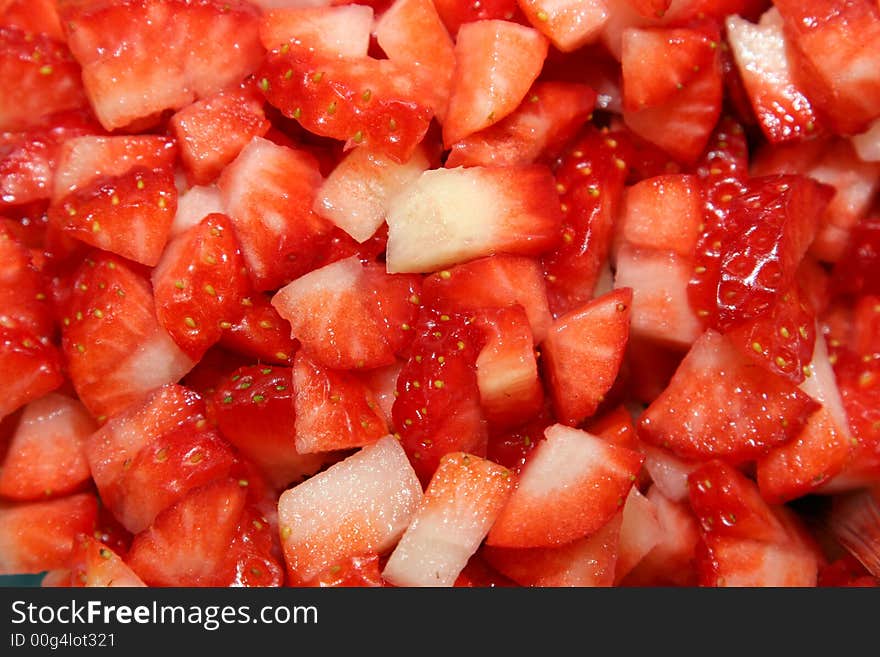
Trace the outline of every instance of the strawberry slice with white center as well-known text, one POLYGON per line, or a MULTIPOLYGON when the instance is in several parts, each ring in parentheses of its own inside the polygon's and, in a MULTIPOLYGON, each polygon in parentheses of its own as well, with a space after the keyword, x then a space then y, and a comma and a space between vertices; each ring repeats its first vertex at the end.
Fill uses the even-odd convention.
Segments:
POLYGON ((295 421, 295 442, 297 451, 302 454, 346 449, 368 445, 389 433, 387 424, 375 398, 367 386, 352 373, 342 370, 331 370, 320 365, 300 351, 294 359, 293 373, 295 421))
POLYGON ((533 338, 525 312, 521 306, 512 306, 505 308, 483 310, 476 314, 475 325, 483 329, 487 340, 476 360, 477 380, 481 402, 486 419, 494 425, 515 426, 528 420, 539 413, 544 403, 544 391, 539 375, 533 338))
POLYGON ((533 450, 519 476, 516 488, 489 533, 486 543, 504 547, 545 547, 563 544, 596 532, 616 514, 622 505, 641 467, 643 456, 631 450, 611 444, 586 432, 558 424, 545 429, 546 439, 533 450))
POLYGON ((219 189, 214 185, 194 185, 179 195, 175 216, 170 230, 169 239, 173 239, 189 229, 195 226, 211 213, 224 213, 225 211, 219 189))
POLYGON ((269 103, 280 110, 285 116, 296 120, 309 132, 345 142, 345 149, 361 146, 386 155, 400 162, 408 160, 427 132, 432 115, 430 101, 421 85, 412 76, 408 68, 392 60, 367 57, 340 58, 333 54, 311 50, 300 44, 287 44, 270 52, 258 74, 258 84, 269 103))
POLYGON ((795 81, 789 50, 790 46, 786 38, 778 10, 772 8, 762 15, 760 23, 756 25, 735 15, 726 18, 726 33, 739 73, 755 114, 765 136, 773 143, 801 139, 817 134, 820 126, 820 120, 811 101, 795 81))
POLYGON ((392 409, 393 425, 421 481, 427 484, 445 453, 462 451, 483 457, 486 450, 486 428, 481 407, 476 368, 477 357, 486 339, 467 316, 425 309, 414 328, 415 337, 409 348, 409 356, 397 379, 396 397, 392 409))
POLYGON ((663 529, 658 518, 654 503, 634 486, 628 494, 622 513, 622 518, 617 561, 615 571, 615 583, 618 584, 662 541, 663 529))
POLYGON ((554 156, 575 134, 589 118, 596 102, 596 92, 584 84, 548 81, 536 83, 516 110, 504 119, 451 145, 451 151, 445 162, 447 168, 462 166, 504 166, 523 165, 554 156))
POLYGON ((444 144, 448 147, 475 132, 482 130, 503 119, 518 107, 540 72, 548 51, 548 40, 538 31, 513 22, 502 20, 481 20, 463 25, 456 36, 455 55, 456 64, 448 110, 443 125, 444 144))
POLYGON ((292 583, 307 583, 331 566, 346 558, 385 552, 397 542, 411 521, 422 499, 422 488, 399 442, 391 436, 387 436, 298 485, 283 492, 278 503, 279 527, 289 579, 292 583))
POLYGON ((36 574, 49 570, 67 568, 74 546, 76 537, 82 533, 91 534, 95 528, 98 504, 95 495, 88 493, 78 494, 47 501, 12 504, 0 503, 0 574, 36 574))
POLYGON ((77 545, 74 551, 73 559, 77 564, 71 570, 71 581, 73 586, 96 587, 145 587, 146 585, 128 565, 107 545, 91 536, 82 535, 77 538, 77 545))
POLYGON ((542 271, 539 263, 532 258, 500 254, 479 259, 441 271, 424 279, 423 290, 423 299, 426 306, 464 312, 488 308, 506 308, 520 305, 527 315, 535 343, 543 341, 552 322, 542 271))
POLYGON ((492 462, 473 455, 458 452, 448 454, 443 457, 426 490, 419 507, 382 571, 383 578, 395 586, 452 586, 469 559, 477 550, 509 496, 513 482, 510 471, 492 462))
POLYGON ((622 514, 618 513, 603 526, 589 536, 554 547, 519 548, 499 547, 488 545, 483 548, 482 552, 489 564, 521 586, 548 587, 608 587, 613 586, 618 553, 622 514))
POLYGON ((274 290, 313 269, 320 254, 320 245, 332 228, 331 224, 314 213, 312 208, 315 197, 322 180, 317 159, 307 151, 280 146, 260 137, 255 137, 224 170, 218 182, 224 206, 233 223, 251 279, 257 290, 274 290))
POLYGON ((34 34, 24 30, 10 27, 0 27, 0 82, 5 90, 0 103, 0 131, 12 131, 25 129, 39 124, 42 117, 58 112, 85 107, 87 103, 80 77, 80 68, 63 41, 58 41, 44 34, 34 34))
POLYGON ((313 210, 320 216, 332 222, 360 243, 365 242, 376 233, 385 220, 392 197, 403 191, 431 166, 422 148, 415 150, 411 158, 404 163, 400 163, 389 157, 366 149, 353 149, 337 164, 318 190, 313 210))
POLYGON ((277 292, 271 301, 279 314, 290 323, 292 336, 300 341, 304 350, 314 359, 327 367, 339 369, 366 369, 392 364, 396 354, 410 338, 410 329, 418 311, 419 281, 417 277, 388 275, 377 265, 365 265, 353 255, 313 271, 295 280, 277 292))
POLYGON ((236 369, 222 380, 208 401, 209 415, 225 438, 262 471, 271 485, 280 490, 315 473, 329 460, 335 457, 331 454, 302 454, 296 449, 295 440, 296 431, 293 401, 294 397, 292 368, 266 365, 246 365, 236 369))
POLYGON ((109 130, 126 126, 141 119, 153 124, 163 110, 180 108, 242 79, 257 67, 264 53, 258 37, 259 11, 248 3, 207 0, 184 2, 177 0, 125 0, 121 2, 99 4, 65 3, 59 10, 71 50, 83 69, 82 77, 88 97, 102 125, 109 130))
POLYGON ((71 380, 81 400, 95 417, 106 417, 117 412, 164 384, 177 381, 193 367, 194 363, 176 344, 157 320, 154 301, 149 281, 120 259, 104 254, 97 254, 94 260, 90 258, 80 266, 72 280, 72 295, 64 310, 62 325, 62 346, 71 380))
POLYGON ((616 380, 623 358, 629 334, 630 312, 633 296, 631 288, 620 288, 600 297, 558 318, 551 327, 542 347, 549 384, 557 416, 561 422, 574 425, 593 415, 616 380))
POLYGON ((267 50, 281 48, 286 44, 299 44, 327 54, 335 54, 341 57, 365 57, 368 50, 374 15, 373 7, 353 4, 336 6, 283 6, 265 11, 260 21, 259 34, 261 42, 267 50))
POLYGON ((283 567, 272 554, 273 542, 269 523, 247 501, 247 490, 237 479, 222 479, 195 490, 159 515, 150 527, 135 537, 126 560, 133 571, 149 586, 224 587, 233 586, 280 586, 284 581, 283 567))
POLYGON ((388 272, 429 272, 480 257, 502 252, 515 255, 537 255, 550 249, 559 242, 562 214, 553 177, 546 166, 531 165, 519 167, 479 167, 429 170, 424 173, 404 191, 392 200, 386 220, 389 227, 387 255, 388 272))
POLYGON ((553 45, 562 52, 571 52, 591 42, 595 41, 608 19, 609 11, 607 0, 519 0, 518 4, 533 27, 548 37, 553 45))
POLYGON ((640 436, 652 444, 670 449, 678 456, 697 459, 716 458, 738 463, 760 456, 773 447, 787 442, 796 436, 809 418, 820 407, 818 403, 785 379, 773 375, 740 353, 724 336, 709 330, 700 337, 682 361, 669 385, 641 416, 639 427, 640 436))
POLYGON ((234 159, 253 137, 264 136, 271 126, 263 111, 263 100, 252 83, 220 92, 189 105, 174 114, 168 123, 180 146, 181 158, 187 172, 189 182, 196 184, 205 184, 215 180, 225 166, 234 159))
POLYGON ((378 45, 391 60, 407 68, 415 81, 424 88, 430 107, 441 123, 445 117, 452 87, 452 80, 456 65, 456 56, 453 42, 436 9, 433 0, 396 0, 382 15, 376 24, 374 31, 378 45))
POLYGON ((231 323, 239 320, 244 311, 241 301, 250 291, 244 260, 230 218, 221 214, 212 214, 170 243, 152 274, 152 279, 158 320, 176 343, 194 360, 199 360, 207 349, 221 339, 223 322, 231 323))
POLYGON ((14 433, 6 449, 6 455, 0 463, 0 497, 17 500, 36 500, 72 493, 82 488, 91 477, 84 449, 85 440, 97 427, 88 412, 77 400, 55 393, 51 393, 29 404, 23 410, 14 433))

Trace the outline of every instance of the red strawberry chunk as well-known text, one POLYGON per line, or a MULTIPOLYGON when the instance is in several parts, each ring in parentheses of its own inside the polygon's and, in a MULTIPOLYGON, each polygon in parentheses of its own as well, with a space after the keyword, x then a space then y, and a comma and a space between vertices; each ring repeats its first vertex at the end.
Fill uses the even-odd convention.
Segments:
POLYGON ((558 318, 552 326, 542 348, 548 380, 557 416, 561 422, 574 426, 594 414, 614 383, 619 371, 629 334, 631 305, 633 297, 631 288, 621 288, 602 296, 558 318))
POLYGON ((556 48, 563 52, 571 52, 595 40, 598 36, 608 18, 609 11, 605 0, 565 0, 561 2, 546 3, 539 0, 519 0, 518 4, 531 24, 546 36, 556 48))
POLYGON ((546 291, 540 264, 531 258, 512 256, 501 254, 471 261, 426 277, 423 286, 423 303, 430 307, 466 312, 486 308, 505 308, 518 305, 525 310, 536 345, 544 340, 552 320, 548 306, 546 291))
POLYGON ((179 380, 195 363, 179 349, 156 318, 154 301, 149 281, 119 259, 104 254, 93 259, 89 258, 80 266, 72 280, 72 296, 63 311, 62 346, 71 380, 81 400, 95 417, 106 417, 119 411, 164 384, 179 380))
POLYGON ((698 565, 700 586, 725 587, 816 587, 819 564, 815 554, 800 547, 718 536, 711 536, 703 541, 698 565))
POLYGON ((54 332, 53 320, 49 302, 46 282, 35 267, 29 251, 13 234, 11 225, 4 222, 0 224, 0 327, 25 330, 47 340, 54 332))
POLYGON ((265 117, 262 98, 252 84, 220 92, 196 102, 175 113, 168 123, 180 146, 182 161, 187 171, 190 182, 197 184, 205 184, 217 178, 224 167, 232 161, 254 136, 264 136, 270 126, 265 117))
POLYGON ((64 4, 60 12, 71 51, 83 69, 82 78, 91 104, 103 126, 110 131, 143 119, 150 123, 164 110, 184 107, 198 98, 206 97, 243 78, 257 67, 264 53, 258 38, 259 11, 248 3, 205 0, 186 2, 179 0, 124 0, 117 3, 101 3, 96 5, 64 4))
POLYGON ((200 359, 207 349, 219 340, 223 331, 221 323, 238 321, 245 311, 240 301, 245 298, 250 288, 243 257, 229 217, 221 214, 210 214, 199 224, 177 238, 168 246, 152 274, 157 319, 182 350, 195 360, 200 359))
POLYGON ((0 84, 5 89, 0 105, 0 131, 13 131, 25 129, 39 124, 42 118, 53 113, 85 107, 87 103, 80 78, 80 68, 63 42, 56 40, 45 34, 34 34, 21 29, 0 26, 0 84))
POLYGON ((482 20, 493 19, 511 20, 518 16, 519 10, 516 0, 488 0, 477 3, 472 0, 435 0, 437 10, 451 35, 455 37, 463 24, 482 20))
POLYGON ((371 553, 371 555, 351 557, 331 565, 324 571, 307 582, 305 586, 316 587, 381 587, 386 586, 381 574, 381 567, 379 555, 371 553))
POLYGON ((29 33, 43 33, 60 40, 64 37, 58 16, 55 0, 6 0, 0 13, 0 25, 17 27, 29 33))
POLYGON ((62 385, 63 381, 61 358, 57 348, 50 344, 43 344, 38 336, 26 330, 0 327, 0 369, 4 374, 0 390, 0 418, 5 417, 22 406, 41 397, 62 385))
POLYGON ((395 545, 409 524, 422 498, 422 488, 398 440, 387 436, 298 485, 283 492, 278 503, 279 525, 289 581, 297 586, 309 582, 332 566, 349 558, 382 553, 395 545))
POLYGON ((513 548, 488 545, 482 550, 489 564, 521 586, 552 587, 609 587, 613 585, 617 560, 622 515, 618 513, 601 528, 589 536, 577 539, 559 546, 527 548, 513 548))
POLYGON ((232 322, 225 320, 221 321, 220 326, 223 331, 220 341, 221 346, 250 358, 270 363, 289 365, 298 346, 297 342, 290 337, 290 328, 287 322, 280 316, 268 297, 261 293, 253 293, 241 299, 243 314, 239 320, 232 322))
POLYGON ((505 547, 548 547, 569 542, 596 532, 612 519, 623 504, 643 461, 642 454, 609 443, 600 438, 579 430, 557 424, 545 430, 546 439, 535 448, 518 478, 516 488, 489 533, 487 544, 505 547))
POLYGON ((856 295, 863 294, 880 294, 880 218, 874 216, 865 218, 853 227, 849 242, 843 257, 835 265, 832 278, 832 288, 839 293, 856 295))
POLYGON ((851 463, 838 478, 844 480, 842 487, 847 488, 846 479, 853 480, 856 486, 876 481, 880 468, 880 360, 870 353, 860 356, 848 351, 840 351, 835 359, 834 368, 843 404, 848 420, 848 427, 855 442, 851 456, 851 463))
POLYGON ((781 18, 777 10, 773 9, 766 12, 757 26, 737 16, 729 16, 726 21, 726 33, 742 82, 764 135, 773 143, 801 139, 817 134, 821 122, 813 104, 796 81, 781 18))
POLYGON ((52 500, 0 505, 0 574, 33 574, 67 567, 78 535, 83 533, 91 534, 95 525, 98 505, 96 497, 90 493, 82 493, 52 500))
POLYGON ((380 60, 369 57, 340 58, 308 50, 299 44, 272 50, 258 74, 259 85, 268 101, 286 116, 295 119, 307 130, 316 134, 345 142, 346 148, 362 146, 381 153, 401 162, 407 161, 427 131, 432 114, 424 93, 405 67, 391 60, 380 60))
POLYGON ((724 336, 710 330, 703 334, 684 358, 668 386, 643 414, 639 424, 640 435, 651 444, 666 447, 681 457, 698 459, 715 458, 737 463, 759 456, 771 448, 789 441, 797 435, 820 405, 783 378, 773 375, 741 354, 724 336))
POLYGON ((504 119, 451 145, 451 151, 445 163, 446 167, 467 166, 508 166, 530 164, 537 160, 552 157, 573 137, 591 115, 596 99, 596 92, 586 85, 566 82, 537 82, 527 94, 518 108, 504 119))
POLYGON ((410 338, 410 330, 418 310, 418 277, 386 274, 379 265, 365 265, 353 256, 313 271, 282 288, 271 300, 280 315, 290 323, 292 336, 300 341, 304 350, 319 363, 334 369, 370 368, 391 364, 410 338))
POLYGON ((85 440, 97 427, 85 408, 76 400, 54 392, 30 403, 24 408, 0 466, 0 496, 20 501, 35 500, 73 493, 82 488, 91 477, 84 449, 85 440))
POLYGON ((77 538, 72 559, 74 563, 70 573, 71 585, 89 587, 145 587, 146 585, 123 560, 120 556, 102 542, 90 536, 82 535, 77 538))
POLYGON ((295 421, 295 442, 297 451, 303 454, 360 447, 373 443, 390 432, 375 397, 366 385, 352 373, 324 368, 300 351, 294 359, 293 373, 295 421))
POLYGON ((232 220, 252 282, 257 290, 274 290, 311 270, 319 256, 321 243, 330 231, 331 225, 311 210, 321 179, 317 161, 309 152, 277 145, 260 137, 255 137, 224 170, 218 182, 225 208, 232 220))
POLYGON ((539 31, 512 22, 501 20, 482 20, 465 24, 459 31, 456 38, 455 53, 456 64, 448 110, 443 125, 443 140, 447 147, 475 132, 485 129, 513 112, 525 97, 540 72, 548 51, 548 41, 539 31))
POLYGON ((409 356, 400 373, 397 383, 397 396, 392 409, 393 424, 419 478, 427 484, 436 469, 442 456, 450 452, 463 451, 479 456, 485 455, 487 434, 479 399, 476 362, 484 340, 479 330, 464 315, 425 310, 414 327, 415 337, 409 349, 409 356))
POLYGON ((517 473, 521 471, 533 449, 546 438, 544 434, 547 427, 554 423, 551 405, 545 400, 545 405, 541 412, 527 422, 515 428, 501 427, 490 427, 490 431, 487 448, 487 457, 492 461, 500 464, 517 473))
POLYGON ((472 555, 476 552, 509 497, 514 482, 510 471, 490 461, 461 452, 444 455, 426 490, 418 509, 388 560, 382 572, 384 579, 396 586, 452 586, 472 555))
POLYGON ((295 439, 296 434, 293 377, 291 368, 265 365, 249 365, 238 368, 224 378, 209 400, 209 414, 222 434, 267 477, 270 484, 280 489, 296 483, 318 471, 329 457, 323 454, 309 455, 300 453, 296 448, 295 439))
POLYGON ((574 309, 592 298, 600 272, 610 252, 614 222, 627 174, 627 163, 623 158, 622 145, 616 138, 587 126, 583 135, 562 154, 556 173, 556 179, 563 210, 562 240, 557 249, 543 258, 551 311, 557 316, 574 309))

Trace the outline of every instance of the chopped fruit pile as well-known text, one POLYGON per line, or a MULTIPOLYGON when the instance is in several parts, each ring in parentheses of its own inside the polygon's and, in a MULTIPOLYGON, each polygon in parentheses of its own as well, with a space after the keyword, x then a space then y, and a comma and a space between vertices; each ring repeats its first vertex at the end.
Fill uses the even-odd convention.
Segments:
POLYGON ((46 573, 44 586, 877 586, 880 580, 880 7, 875 0, 317 0, 2 0, 0 21, 0 574, 46 573))

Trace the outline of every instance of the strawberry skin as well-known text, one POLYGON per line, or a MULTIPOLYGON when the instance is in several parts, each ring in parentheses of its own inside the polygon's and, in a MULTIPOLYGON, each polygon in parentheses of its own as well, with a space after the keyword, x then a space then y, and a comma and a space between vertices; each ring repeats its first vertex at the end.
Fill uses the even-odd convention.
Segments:
POLYGON ((61 358, 57 348, 50 344, 43 344, 37 336, 29 331, 18 329, 11 329, 0 327, 0 370, 5 374, 0 388, 2 392, 0 404, 0 418, 5 417, 24 405, 39 398, 61 386, 64 381, 61 358))

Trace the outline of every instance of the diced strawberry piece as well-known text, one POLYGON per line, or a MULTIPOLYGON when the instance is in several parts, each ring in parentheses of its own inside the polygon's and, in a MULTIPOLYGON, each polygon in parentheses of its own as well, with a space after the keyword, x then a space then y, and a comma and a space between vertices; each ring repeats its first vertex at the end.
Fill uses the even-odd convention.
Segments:
POLYGON ((611 245, 614 223, 627 174, 627 164, 623 157, 623 145, 614 137, 588 126, 583 134, 561 156, 556 173, 557 187, 563 207, 562 240, 556 250, 544 257, 544 264, 550 308, 557 317, 592 299, 599 274, 607 259, 611 245))
POLYGON ((218 188, 214 185, 194 185, 179 195, 174 219, 168 239, 173 239, 198 224, 207 216, 214 213, 225 213, 225 208, 218 188))
POLYGON ((22 406, 39 398, 61 386, 64 380, 60 355, 56 347, 50 344, 43 344, 36 335, 26 330, 0 327, 0 369, 4 374, 0 390, 0 418, 5 417, 22 406))
POLYGON ((880 503, 877 491, 869 489, 845 495, 840 495, 833 498, 832 505, 827 517, 827 523, 833 538, 864 566, 871 575, 880 577, 880 521, 880 503))
POLYGON ((544 431, 555 422, 550 405, 545 399, 545 406, 539 414, 524 424, 512 429, 505 427, 490 427, 490 431, 487 448, 487 458, 517 473, 521 472, 533 449, 545 439, 544 431))
MULTIPOLYGON (((241 568, 256 558, 264 570, 250 574, 262 586, 279 586, 284 581, 283 569, 265 547, 267 541, 241 540, 253 528, 254 517, 247 505, 247 491, 234 479, 222 479, 194 491, 160 514, 149 528, 136 536, 126 561, 139 577, 150 586, 225 586, 246 584, 247 580, 242 581, 241 568)), ((261 526, 258 532, 269 533, 268 523, 261 526)))
POLYGON ((496 19, 511 20, 518 16, 519 10, 516 0, 488 0, 477 3, 473 0, 434 0, 437 10, 451 35, 455 38, 462 24, 483 20, 496 19))
POLYGON ((618 554, 618 546, 622 515, 618 513, 594 533, 559 546, 528 548, 513 548, 488 545, 483 550, 486 560, 497 570, 522 586, 551 587, 611 587, 614 583, 614 576, 618 554))
POLYGON ((207 349, 220 339, 223 331, 222 324, 237 322, 245 311, 241 303, 250 289, 243 257, 230 218, 221 214, 211 214, 170 243, 152 274, 157 319, 182 350, 195 360, 200 359, 207 349))
POLYGON ((855 295, 866 294, 880 295, 880 218, 872 216, 862 220, 854 226, 844 255, 835 265, 832 278, 833 291, 855 295))
POLYGON ((585 430, 608 441, 613 444, 635 450, 640 450, 642 446, 638 438, 632 416, 624 405, 620 405, 607 412, 594 418, 585 426, 585 430))
POLYGON ((76 564, 71 570, 71 580, 75 585, 87 587, 145 587, 146 585, 128 565, 124 562, 120 556, 102 542, 90 536, 84 535, 77 537, 73 557, 76 564))
POLYGON ((700 534, 696 518, 686 503, 674 501, 662 494, 657 486, 652 486, 647 493, 647 499, 652 503, 660 529, 659 540, 652 550, 634 567, 620 583, 623 586, 696 586, 697 576, 695 565, 696 548, 700 540, 700 534))
MULTIPOLYGON (((624 119, 628 127, 639 136, 661 148, 675 159, 684 163, 695 162, 703 151, 718 120, 721 110, 723 89, 720 56, 717 48, 712 51, 715 56, 679 89, 673 84, 674 92, 661 103, 624 111, 624 119)), ((659 39, 660 47, 649 57, 640 52, 639 60, 643 58, 649 71, 663 70, 666 64, 664 39, 659 39)), ((705 46, 718 42, 717 36, 709 36, 705 46)))
POLYGON ((355 256, 364 264, 384 264, 387 241, 387 225, 383 222, 372 236, 361 244, 343 230, 337 227, 330 233, 329 242, 319 262, 321 267, 350 257, 355 256))
POLYGON ((768 542, 776 542, 786 540, 785 530, 767 503, 763 500, 755 483, 733 467, 720 461, 709 461, 689 474, 689 498, 691 506, 700 521, 703 531, 714 535, 768 542))
POLYGON ((696 341, 681 363, 668 387, 649 407, 641 417, 639 425, 640 435, 651 444, 666 447, 679 456, 698 459, 717 458, 736 464, 763 454, 771 448, 789 441, 798 434, 819 404, 784 379, 773 375, 741 354, 724 336, 709 330, 696 341))
POLYGON ((348 588, 355 587, 361 588, 376 587, 382 587, 386 585, 381 574, 381 567, 379 555, 375 554, 356 556, 345 559, 330 566, 324 571, 311 579, 303 585, 311 587, 344 587, 348 588))
POLYGON ((334 6, 283 6, 265 11, 260 21, 259 34, 261 42, 267 51, 282 47, 286 44, 302 45, 326 54, 335 54, 341 57, 363 57, 367 55, 373 23, 374 11, 372 7, 358 4, 334 6))
POLYGON ((223 330, 220 342, 221 346, 248 357, 270 363, 289 365, 298 346, 297 342, 291 338, 289 325, 279 314, 266 295, 259 293, 253 293, 241 300, 244 312, 243 316, 236 322, 221 322, 220 326, 223 330))
POLYGON ((470 558, 477 550, 510 495, 513 483, 510 471, 490 461, 468 454, 459 452, 445 455, 441 460, 409 525, 397 544, 382 572, 383 578, 395 586, 452 586, 470 558))
POLYGON ((112 415, 164 384, 179 380, 195 363, 180 350, 157 320, 149 282, 120 259, 104 254, 81 264, 72 281, 72 295, 64 311, 62 345, 70 378, 81 400, 95 417, 112 415))
POLYGON ((123 0, 122 2, 92 4, 66 3, 59 9, 71 51, 83 69, 82 78, 91 104, 103 126, 109 130, 126 126, 142 119, 151 122, 164 110, 184 107, 198 98, 204 98, 243 78, 257 67, 264 53, 258 37, 259 11, 248 3, 205 0, 186 2, 179 0, 123 0))
POLYGON ((632 288, 631 331, 633 336, 680 349, 693 343, 702 334, 702 324, 690 304, 687 293, 692 267, 691 261, 672 251, 663 251, 650 248, 636 248, 625 242, 618 253, 614 284, 616 288, 632 288))
POLYGON ((518 108, 504 119, 451 145, 451 151, 444 165, 449 168, 460 166, 504 166, 525 165, 554 156, 576 133, 590 117, 596 101, 596 92, 584 84, 548 81, 535 83, 518 108))
POLYGON ((324 181, 317 193, 314 210, 318 215, 332 222, 356 240, 363 243, 373 236, 384 222, 392 196, 404 191, 423 172, 429 168, 429 162, 422 148, 415 150, 411 158, 404 163, 399 163, 391 158, 366 149, 354 149, 345 156, 324 181))
POLYGON ((545 430, 546 439, 535 448, 519 476, 516 488, 489 533, 487 544, 506 547, 542 547, 559 545, 593 533, 607 523, 623 504, 643 461, 641 454, 609 443, 588 433, 557 424, 545 430))
POLYGON ((295 442, 297 451, 302 454, 346 449, 368 445, 389 433, 388 427, 375 399, 368 387, 352 373, 341 370, 331 370, 320 365, 300 351, 294 359, 293 373, 295 421, 295 442))
POLYGON ((402 444, 422 482, 427 484, 436 469, 440 459, 445 453, 461 451, 480 456, 485 456, 487 433, 480 402, 476 365, 478 356, 486 338, 468 318, 460 314, 447 314, 427 309, 420 316, 414 327, 415 337, 409 348, 408 359, 398 375, 396 397, 392 410, 393 425, 400 436, 402 444))
POLYGON ((0 505, 0 574, 29 574, 67 567, 77 536, 82 533, 91 534, 94 529, 97 511, 97 499, 92 493, 82 493, 47 501, 0 505))
POLYGON ((802 139, 816 134, 821 124, 815 108, 795 80, 787 42, 778 10, 772 9, 762 15, 760 23, 756 25, 733 14, 726 19, 726 33, 738 71, 759 124, 766 138, 773 143, 802 139))
POLYGON ((662 17, 670 7, 672 0, 627 0, 628 4, 641 15, 649 18, 662 17))
POLYGON ((663 496, 674 502, 679 502, 688 498, 688 478, 691 472, 700 466, 700 461, 681 459, 665 449, 642 442, 639 449, 645 454, 644 467, 654 485, 663 496))
POLYGON ((481 403, 486 419, 495 425, 516 426, 535 416, 543 408, 544 392, 539 375, 533 337, 525 310, 519 305, 478 312, 475 319, 475 325, 484 331, 486 342, 476 359, 477 379, 481 403))
POLYGON ((796 60, 796 78, 806 94, 831 121, 835 132, 846 134, 859 131, 880 114, 880 86, 871 73, 880 62, 880 50, 877 45, 880 34, 880 7, 869 0, 857 0, 842 4, 828 0, 819 0, 809 3, 793 0, 780 0, 773 3, 782 16, 787 41, 791 44, 796 60))
POLYGON ((29 250, 15 236, 7 223, 3 222, 0 226, 0 327, 28 331, 41 338, 49 339, 54 331, 53 321, 46 282, 35 267, 29 250))
POLYGON ((454 586, 464 588, 483 588, 506 587, 515 587, 517 585, 488 565, 480 550, 469 559, 466 565, 456 580, 454 586))
POLYGON ((388 272, 427 272, 480 257, 502 252, 514 255, 535 255, 547 251, 559 242, 562 214, 554 181, 548 168, 540 164, 520 167, 479 167, 429 170, 424 173, 402 193, 392 200, 386 220, 389 226, 387 264, 388 272))
POLYGON ((97 428, 88 412, 77 400, 55 393, 51 393, 25 406, 0 467, 0 496, 21 501, 42 499, 77 492, 91 477, 84 450, 84 440, 97 428))
POLYGON ((550 39, 551 43, 562 52, 570 52, 596 40, 608 17, 609 9, 605 0, 566 0, 548 3, 537 0, 518 0, 519 5, 526 17, 532 25, 550 39))
POLYGON ((6 0, 3 4, 3 8, 0 12, 0 25, 20 28, 27 33, 45 33, 55 39, 63 40, 64 36, 59 19, 55 0, 6 0))
POLYGON ((259 85, 269 102, 286 116, 295 119, 309 132, 345 142, 345 148, 361 146, 384 154, 400 162, 407 161, 427 131, 432 115, 425 93, 413 80, 407 67, 387 59, 380 60, 369 57, 341 58, 309 50, 299 44, 271 51, 258 75, 259 85))
POLYGON ((837 354, 834 368, 843 404, 848 420, 848 427, 852 434, 854 442, 848 465, 829 485, 840 491, 876 482, 880 472, 880 360, 871 355, 859 356, 847 351, 837 354))
POLYGON ((263 110, 263 100, 251 85, 223 91, 189 105, 177 112, 169 121, 170 128, 180 146, 181 159, 187 171, 189 182, 196 184, 205 184, 217 178, 224 167, 236 158, 240 151, 255 137, 263 137, 270 127, 263 110))
POLYGON ((602 296, 558 318, 551 327, 542 349, 550 388, 557 416, 561 422, 575 425, 594 414, 613 384, 619 372, 629 334, 631 305, 633 297, 632 289, 622 288, 602 296))
POLYGON ((353 256, 313 271, 285 286, 272 298, 272 304, 291 325, 291 334, 300 341, 304 350, 313 358, 325 366, 338 369, 370 368, 394 363, 396 353, 407 343, 409 330, 418 312, 418 277, 387 275, 379 265, 365 265, 353 256))
POLYGON ((691 174, 670 174, 646 178, 626 189, 623 210, 615 228, 617 243, 625 242, 635 247, 671 251, 685 258, 692 256, 700 234, 700 227, 703 222, 702 186, 698 177, 691 174))
POLYGON ((814 554, 797 546, 718 536, 711 536, 704 540, 704 553, 698 564, 700 586, 720 587, 816 587, 818 571, 818 561, 814 554))
POLYGON ((311 270, 319 256, 321 240, 330 232, 331 225, 311 210, 321 179, 317 161, 309 152, 276 145, 260 137, 255 137, 224 170, 218 182, 226 211, 232 219, 252 281, 258 290, 274 290, 311 270))
POLYGON ((797 384, 804 380, 806 368, 811 360, 816 339, 815 316, 807 306, 796 285, 780 295, 766 313, 738 325, 726 332, 732 343, 745 354, 770 371, 797 384))
POLYGON ((295 443, 295 428, 293 375, 290 368, 264 365, 249 365, 238 368, 224 378, 209 400, 209 414, 222 434, 265 474, 271 485, 281 489, 317 472, 327 459, 327 455, 306 455, 298 452, 295 443))
POLYGON ((87 103, 80 78, 80 68, 63 42, 54 39, 44 34, 34 34, 21 29, 0 26, 0 85, 6 90, 0 103, 0 131, 13 131, 25 129, 39 124, 42 118, 53 113, 85 107, 87 103))
POLYGON ((390 60, 405 68, 417 85, 424 89, 429 107, 442 123, 446 113, 452 89, 452 81, 457 62, 453 41, 444 25, 432 0, 395 0, 376 23, 374 30, 377 43, 390 60))
POLYGON ((420 503, 423 494, 421 486, 400 443, 389 435, 281 494, 278 504, 280 533, 290 582, 296 584, 309 581, 334 564, 351 557, 382 553, 395 544, 408 526, 420 503))
POLYGON ((548 41, 540 32, 516 23, 502 20, 481 20, 463 25, 457 35, 455 49, 456 64, 448 110, 443 126, 443 143, 448 147, 473 133, 480 131, 501 120, 513 112, 525 97, 540 72, 548 51, 548 41))
POLYGON ((628 495, 622 513, 617 561, 615 571, 615 583, 620 583, 642 560, 646 556, 663 540, 663 528, 660 523, 654 503, 647 497, 641 494, 637 488, 633 486, 628 495))
POLYGON ((465 312, 488 308, 506 308, 518 305, 525 310, 536 345, 543 341, 552 322, 542 272, 539 264, 530 258, 500 254, 471 261, 426 277, 423 286, 423 303, 430 307, 465 312))

